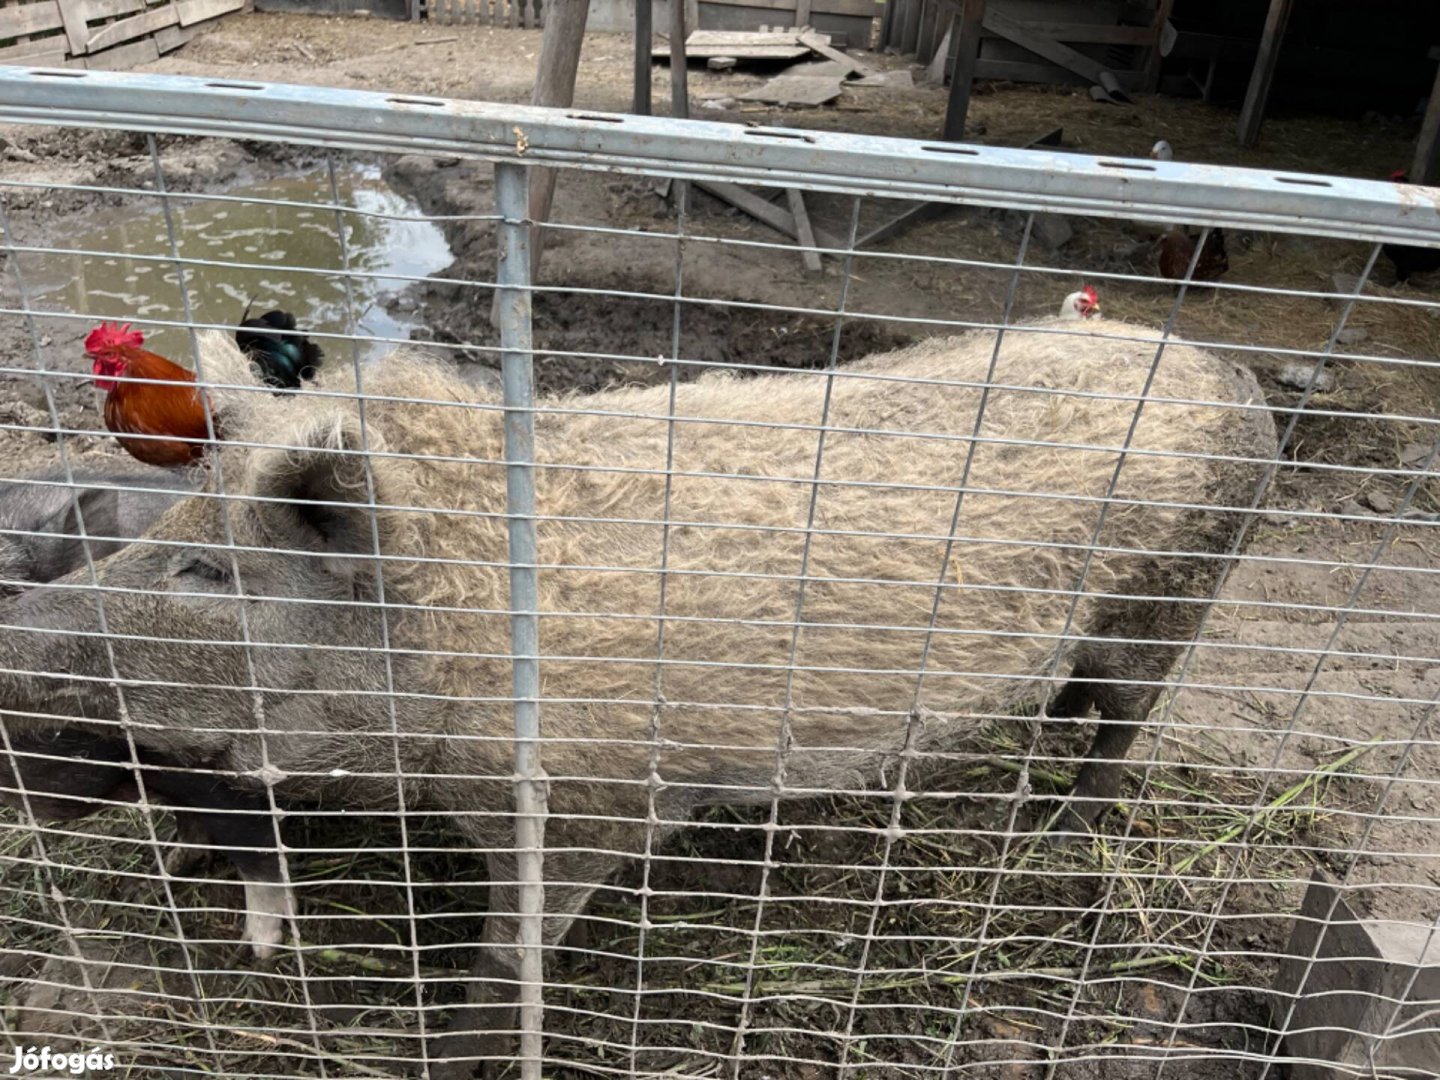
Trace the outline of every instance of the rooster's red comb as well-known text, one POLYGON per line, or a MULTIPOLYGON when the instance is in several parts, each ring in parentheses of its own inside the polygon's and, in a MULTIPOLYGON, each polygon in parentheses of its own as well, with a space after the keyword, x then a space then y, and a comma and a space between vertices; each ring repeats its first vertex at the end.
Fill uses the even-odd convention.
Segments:
POLYGON ((1391 182, 1403 183, 1408 181, 1408 174, 1406 169, 1400 168, 1392 172, 1388 178, 1391 182))
POLYGON ((1098 304, 1098 294, 1094 287, 1087 285, 1082 288, 1081 292, 1090 303, 1094 304, 1098 304))
POLYGON ((131 324, 103 323, 87 336, 84 346, 87 354, 93 355, 122 347, 138 347, 144 344, 144 336, 140 331, 132 329, 131 324))

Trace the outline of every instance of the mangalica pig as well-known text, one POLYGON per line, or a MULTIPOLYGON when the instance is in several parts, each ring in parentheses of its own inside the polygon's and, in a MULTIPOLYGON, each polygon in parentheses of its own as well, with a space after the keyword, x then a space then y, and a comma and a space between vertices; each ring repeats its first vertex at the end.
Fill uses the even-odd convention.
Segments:
POLYGON ((76 469, 70 479, 63 468, 56 467, 0 481, 0 594, 19 591, 28 583, 50 582, 86 565, 85 544, 81 538, 80 522, 82 518, 92 560, 98 560, 121 549, 128 542, 142 535, 166 509, 195 489, 202 478, 199 472, 163 473, 155 469, 100 471, 76 469))
MULTIPOLYGON (((1228 361, 1174 341, 1157 357, 1152 330, 1099 319, 1008 330, 997 356, 992 333, 931 340, 827 374, 805 371, 696 381, 670 388, 624 389, 539 403, 535 443, 544 770, 549 774, 544 939, 556 942, 599 882, 701 807, 897 781, 896 761, 1052 697, 1045 713, 1103 720, 1068 803, 1070 827, 1089 825, 1118 794, 1124 755, 1216 591, 1277 441, 1255 378, 1228 361)), ((175 506, 148 536, 101 566, 118 691, 100 635, 10 633, 0 649, 1 694, 12 732, 46 732, 58 713, 114 722, 122 697, 136 742, 169 760, 212 767, 292 801, 444 812, 487 858, 491 895, 470 1007, 454 1019, 456 1032, 499 1031, 510 1024, 515 972, 514 766, 503 410, 433 359, 405 348, 355 375, 326 369, 314 390, 280 399, 241 390, 216 393, 227 444, 211 465, 230 500, 201 495, 175 506)), ((82 593, 28 593, 4 605, 12 626, 95 632, 93 607, 82 593)), ((233 344, 204 334, 205 369, 220 382, 245 381, 233 344)), ((447 1050, 476 1049, 462 1034, 447 1050)))
MULTIPOLYGON (((55 729, 39 740, 17 731, 7 752, 0 755, 0 804, 31 813, 38 822, 62 822, 93 813, 107 803, 137 801, 141 795, 132 757, 145 769, 144 797, 174 809, 180 841, 189 846, 171 849, 165 866, 172 874, 186 873, 210 850, 219 849, 244 879, 247 901, 245 938, 262 959, 274 953, 293 905, 274 853, 275 835, 264 794, 228 785, 222 777, 175 770, 172 763, 143 752, 133 756, 123 739, 73 726, 55 729)), ((55 466, 0 482, 0 594, 9 594, 80 571, 79 578, 86 580, 87 557, 97 563, 142 535, 169 507, 196 490, 205 477, 198 470, 161 472, 155 469, 70 470, 55 466)))

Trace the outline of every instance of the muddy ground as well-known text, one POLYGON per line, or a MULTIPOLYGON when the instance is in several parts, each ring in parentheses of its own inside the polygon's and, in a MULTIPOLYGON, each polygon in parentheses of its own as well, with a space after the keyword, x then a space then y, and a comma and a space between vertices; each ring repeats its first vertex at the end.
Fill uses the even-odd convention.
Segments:
MULTIPOLYGON (((1440 511, 1436 478, 1410 477, 1440 404, 1440 368, 1380 360, 1438 361, 1437 309, 1366 303, 1350 319, 1360 359, 1335 363, 1333 384, 1302 417, 1246 562, 1235 571, 1186 680, 1131 756, 1155 762, 1131 781, 1132 829, 1117 815, 1094 850, 1042 852, 1001 842, 1025 733, 1003 724, 985 735, 983 758, 939 770, 930 789, 968 794, 908 804, 883 883, 879 873, 889 801, 848 798, 785 806, 767 885, 743 1076, 816 1079, 847 1053, 869 1076, 920 1076, 950 1063, 986 1077, 1083 1079, 1153 1076, 1157 1056, 1178 1055, 1167 1076, 1258 1076, 1268 985, 1306 881, 1316 865, 1356 886, 1355 906, 1385 918, 1428 923, 1440 913, 1440 762, 1427 702, 1440 695, 1440 532, 1431 520, 1386 521, 1403 499, 1421 514, 1440 511), (869 940, 865 982, 856 995, 853 973, 869 940), (872 926, 876 890, 889 902, 872 926), (1286 806, 1248 817, 1290 792, 1286 806)), ((179 886, 190 950, 175 950, 147 850, 78 837, 52 844, 103 1012, 126 1017, 109 1032, 158 1069, 203 1064, 225 1075, 321 1075, 313 1047, 323 1046, 330 1075, 351 1075, 346 1061, 402 1076, 419 1034, 407 944, 423 944, 428 1007, 453 1004, 484 900, 472 866, 440 821, 412 830, 417 909, 431 913, 411 939, 394 824, 302 821, 295 857, 308 942, 303 993, 295 957, 263 970, 236 952, 238 890, 233 883, 179 886)), ((559 1075, 630 1066, 687 1076, 716 1075, 741 1013, 764 850, 761 814, 717 810, 653 865, 643 967, 637 969, 638 868, 600 892, 586 919, 588 945, 562 951, 546 1024, 559 1075)), ((995 320, 1011 275, 934 260, 1015 261, 1023 222, 1004 211, 962 210, 855 258, 836 334, 844 266, 833 259, 812 279, 779 236, 698 193, 686 210, 678 355, 682 362, 820 367, 944 330, 927 319, 995 320)), ((641 178, 575 174, 561 179, 556 221, 641 233, 626 235, 550 230, 535 304, 539 383, 549 393, 666 379, 675 350, 676 208, 641 178)), ((153 69, 521 102, 528 96, 539 33, 251 14, 225 20, 153 69)), ((1062 125, 1067 147, 1138 157, 1166 137, 1182 159, 1379 177, 1408 159, 1413 123, 1272 116, 1258 151, 1233 145, 1234 112, 1160 98, 1112 109, 1071 91, 1000 86, 976 96, 971 116, 978 138, 1010 146, 1062 125)), ((4 177, 48 186, 6 189, 4 210, 21 243, 56 241, 94 208, 131 199, 56 185, 150 188, 155 180, 145 139, 121 134, 6 128, 4 177)), ((3 957, 10 1031, 99 1037, 63 938, 35 919, 36 886, 22 859, 1 874, 14 950, 3 957)), ((1107 313, 1159 326, 1171 312, 1173 288, 1094 277, 1150 271, 1150 248, 1131 224, 1078 218, 1073 241, 1029 259, 1066 272, 1021 279, 1016 317, 1046 314, 1082 279, 1098 282, 1107 313)), ((490 221, 444 223, 457 262, 440 276, 481 284, 423 284, 409 293, 438 348, 486 380, 497 343, 488 318, 495 245, 490 221)), ((1198 289, 1183 304, 1176 331, 1197 340, 1279 349, 1319 350, 1334 328, 1337 308, 1325 301, 1198 289)), ((934 138, 944 107, 940 89, 846 91, 838 108, 804 112, 700 110, 759 79, 691 71, 692 92, 703 117, 934 138)), ((1307 237, 1231 235, 1229 282, 1320 291, 1365 263, 1363 247, 1307 237)), ((0 318, 0 449, 17 468, 56 460, 26 321, 0 318)), ((185 193, 296 169, 316 160, 311 150, 169 138, 158 141, 167 187, 185 193)), ((391 183, 435 216, 493 213, 490 169, 469 162, 411 157, 381 162, 391 183)), ((587 41, 576 100, 590 109, 626 107, 630 39, 598 34, 587 41)), ((817 195, 810 202, 817 223, 839 234, 880 221, 896 207, 817 195)), ((40 319, 43 364, 79 376, 84 323, 40 319)), ((95 430, 97 398, 80 378, 48 383, 67 428, 95 430)), ((1047 731, 1039 795, 1062 785, 1083 736, 1047 731)), ((1258 371, 1272 405, 1291 407, 1299 394, 1276 379, 1287 357, 1236 351, 1258 371)), ((1382 258, 1373 296, 1440 301, 1440 279, 1396 286, 1382 258)), ((120 460, 109 437, 77 435, 69 443, 84 461, 120 460)), ((133 816, 109 815, 94 824, 96 835, 137 835, 133 816)), ((14 831, 2 840, 7 855, 30 850, 14 831)))

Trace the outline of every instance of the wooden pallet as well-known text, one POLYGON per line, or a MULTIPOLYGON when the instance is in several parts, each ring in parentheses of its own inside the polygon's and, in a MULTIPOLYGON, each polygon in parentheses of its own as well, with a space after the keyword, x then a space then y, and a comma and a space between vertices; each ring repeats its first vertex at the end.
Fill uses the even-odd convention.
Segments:
POLYGON ((92 67, 116 71, 149 62, 187 42, 194 34, 194 26, 245 7, 247 0, 0 0, 0 63, 46 66, 92 67))

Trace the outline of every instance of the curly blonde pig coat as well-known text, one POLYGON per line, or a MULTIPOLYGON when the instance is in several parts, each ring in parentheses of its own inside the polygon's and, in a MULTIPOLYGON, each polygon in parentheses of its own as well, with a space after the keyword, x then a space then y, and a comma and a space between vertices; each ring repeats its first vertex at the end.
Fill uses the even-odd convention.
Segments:
MULTIPOLYGON (((1051 322, 1007 333, 992 366, 993 333, 932 340, 839 370, 698 379, 671 388, 626 389, 541 403, 536 425, 543 759, 550 776, 545 936, 553 942, 621 858, 643 851, 652 799, 662 834, 699 806, 878 783, 884 761, 907 745, 931 746, 1041 699, 1058 676, 1048 715, 1084 717, 1093 706, 1105 720, 1072 797, 1073 818, 1088 823, 1118 793, 1119 763, 1216 588, 1276 437, 1250 373, 1182 342, 1168 343, 1157 366, 1153 331, 1115 321, 1051 322), (969 442, 983 400, 981 440, 969 442)), ((151 633, 160 619, 175 640, 237 641, 234 568, 252 599, 245 600, 251 649, 114 645, 136 681, 128 704, 136 740, 167 756, 269 781, 278 797, 347 806, 394 805, 398 760, 407 808, 450 811, 478 847, 510 844, 513 760, 502 412, 433 358, 407 348, 363 370, 363 423, 352 370, 335 363, 312 391, 281 398, 240 389, 214 391, 228 443, 218 456, 228 503, 209 495, 181 502, 150 535, 170 545, 136 545, 101 565, 105 582, 135 590, 106 599, 111 634, 151 633), (173 680, 178 669, 208 689, 149 694, 144 679, 173 680), (264 752, 252 698, 248 662, 264 693, 264 752)), ((514 860, 502 851, 489 857, 492 898, 478 974, 505 975, 513 962, 514 860)), ((207 378, 249 382, 231 342, 201 335, 207 378)), ((481 982, 462 1030, 504 1026, 507 994, 481 982)), ((55 670, 106 669, 46 642, 55 670)), ((46 625, 83 623, 81 615, 34 611, 46 625)))

